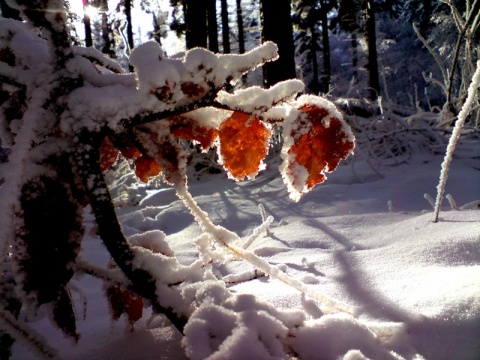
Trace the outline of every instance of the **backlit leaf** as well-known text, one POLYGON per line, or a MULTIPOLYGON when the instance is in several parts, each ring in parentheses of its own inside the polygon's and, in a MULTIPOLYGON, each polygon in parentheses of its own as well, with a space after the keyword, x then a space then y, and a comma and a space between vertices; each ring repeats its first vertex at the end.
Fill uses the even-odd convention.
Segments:
POLYGON ((114 320, 118 320, 122 314, 126 314, 128 318, 128 322, 132 325, 142 317, 143 313, 143 299, 138 295, 132 291, 127 289, 122 288, 118 286, 108 286, 106 289, 106 293, 110 309, 112 313, 112 317, 114 320))
POLYGON ((214 128, 209 128, 201 125, 196 121, 192 119, 188 118, 184 116, 178 116, 170 119, 171 126, 170 130, 171 134, 177 138, 181 139, 185 139, 195 141, 199 143, 203 149, 208 149, 212 145, 214 141, 218 136, 218 130, 214 128))
POLYGON ((243 180, 246 176, 252 178, 264 167, 262 161, 267 154, 269 141, 271 134, 270 130, 257 118, 245 113, 236 111, 227 119, 222 123, 219 130, 220 148, 220 154, 225 168, 234 179, 243 180))
POLYGON ((325 172, 331 172, 335 170, 341 160, 346 158, 352 151, 354 147, 354 139, 349 127, 343 120, 342 116, 331 103, 324 99, 310 97, 311 103, 307 102, 300 106, 298 115, 289 128, 287 149, 284 149, 284 177, 290 190, 292 199, 298 200, 302 194, 308 191, 317 184, 322 182, 326 179, 325 172))
POLYGON ((118 151, 114 146, 111 140, 107 137, 105 137, 102 141, 100 147, 100 161, 101 171, 104 171, 111 167, 116 161, 118 157, 118 151))
POLYGON ((135 173, 142 182, 147 183, 150 177, 156 176, 163 170, 156 160, 149 156, 145 154, 135 160, 134 163, 135 173))

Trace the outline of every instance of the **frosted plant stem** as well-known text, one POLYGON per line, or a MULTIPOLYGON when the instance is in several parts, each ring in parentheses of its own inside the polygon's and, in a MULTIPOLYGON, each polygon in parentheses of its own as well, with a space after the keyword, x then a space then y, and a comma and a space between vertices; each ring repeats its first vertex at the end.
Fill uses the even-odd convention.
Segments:
POLYGON ((322 304, 322 311, 329 312, 340 311, 355 315, 355 309, 351 306, 342 302, 327 297, 315 291, 303 283, 291 277, 284 273, 276 267, 271 265, 266 261, 253 253, 239 246, 234 245, 234 243, 240 244, 241 240, 238 235, 220 226, 213 224, 209 218, 207 213, 200 208, 188 190, 186 184, 176 184, 175 188, 178 196, 184 202, 185 206, 189 209, 202 230, 206 233, 218 243, 226 247, 241 258, 253 265, 254 267, 294 288, 316 300, 322 304))
POLYGON ((32 351, 43 358, 58 358, 57 351, 48 345, 43 337, 34 330, 28 327, 24 324, 18 321, 14 316, 0 308, 0 329, 4 329, 8 333, 18 340, 25 342, 32 351))
POLYGON ((469 113, 473 103, 477 89, 480 84, 480 60, 477 62, 477 66, 468 90, 468 96, 460 112, 448 144, 445 157, 441 167, 440 181, 437 187, 437 195, 434 213, 434 222, 438 222, 438 218, 447 180, 449 167, 452 160, 454 150, 457 142, 460 136, 460 132, 465 122, 466 118, 469 113))

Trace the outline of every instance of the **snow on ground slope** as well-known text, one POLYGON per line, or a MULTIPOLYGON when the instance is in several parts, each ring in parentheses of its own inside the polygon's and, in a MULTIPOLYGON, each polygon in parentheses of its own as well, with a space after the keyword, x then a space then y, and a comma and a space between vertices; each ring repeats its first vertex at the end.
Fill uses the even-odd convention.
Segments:
MULTIPOLYGON (((442 156, 417 155, 404 165, 380 168, 381 177, 363 163, 342 166, 324 183, 309 193, 298 203, 291 202, 279 176, 273 168, 253 181, 236 184, 219 174, 190 184, 193 195, 214 222, 236 232, 244 237, 263 220, 258 205, 263 205, 266 214, 275 217, 268 236, 261 236, 249 248, 296 279, 300 280, 320 293, 355 306, 359 323, 367 326, 384 348, 407 359, 480 359, 480 209, 451 210, 446 200, 438 223, 433 223, 432 207, 424 197, 425 192, 435 197, 442 156)), ((184 359, 180 344, 181 336, 158 317, 149 323, 149 311, 131 333, 124 318, 113 324, 109 319, 108 309, 102 294, 100 281, 86 276, 74 281, 81 292, 73 291, 78 311, 83 311, 83 299, 87 298, 86 319, 79 322, 80 342, 73 346, 43 320, 33 325, 67 359, 184 359)), ((118 214, 128 236, 153 229, 162 229, 180 260, 187 265, 199 255, 191 242, 201 233, 191 216, 169 187, 156 188, 138 187, 127 177, 111 189, 119 202, 118 214), (140 204, 129 206, 127 197, 140 204)), ((371 350, 367 332, 351 332, 340 316, 321 317, 315 302, 279 281, 264 276, 256 279, 229 285, 231 290, 238 293, 254 294, 282 309, 303 308, 318 325, 302 346, 304 358, 333 359, 343 356, 350 359, 360 359, 358 349, 367 357, 374 358, 380 354, 371 350)), ((453 161, 445 194, 451 194, 459 206, 480 199, 480 160, 468 158, 457 158, 453 161)), ((103 266, 107 258, 92 229, 85 242, 82 257, 103 266)), ((215 268, 220 275, 240 274, 252 268, 239 260, 215 268)), ((27 359, 31 355, 19 345, 15 345, 15 359, 27 359)))

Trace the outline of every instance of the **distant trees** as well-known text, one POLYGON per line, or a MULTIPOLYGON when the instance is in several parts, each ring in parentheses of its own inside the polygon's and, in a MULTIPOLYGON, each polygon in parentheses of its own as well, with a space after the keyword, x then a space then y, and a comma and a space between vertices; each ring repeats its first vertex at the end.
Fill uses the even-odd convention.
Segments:
MULTIPOLYGON (((280 59, 265 66, 262 74, 254 71, 246 82, 270 86, 284 79, 299 76, 307 84, 305 92, 347 96, 359 96, 375 100, 379 95, 389 99, 389 87, 396 101, 407 102, 414 107, 421 102, 425 108, 439 107, 443 97, 447 99, 452 114, 456 113, 455 99, 465 97, 465 80, 472 71, 472 61, 464 61, 469 55, 476 56, 473 50, 479 42, 480 32, 476 31, 478 21, 474 15, 478 13, 480 1, 451 1, 458 14, 454 18, 447 2, 436 0, 242 0, 170 0, 171 8, 160 10, 160 3, 156 0, 145 1, 121 0, 115 9, 108 9, 108 0, 84 0, 84 5, 92 6, 100 11, 90 19, 86 13, 84 19, 85 36, 78 42, 93 47, 118 60, 128 68, 128 53, 144 34, 135 34, 140 24, 132 13, 132 5, 150 14, 152 19, 151 31, 145 31, 160 44, 167 31, 174 31, 184 40, 185 48, 204 47, 214 52, 243 53, 264 41, 271 40, 279 45, 280 59), (436 55, 438 59, 431 58, 413 30, 412 23, 436 55), (448 73, 447 79, 439 82, 449 83, 446 90, 432 79, 444 77, 441 72, 448 73), (419 57, 412 63, 406 60, 407 56, 419 57), (456 51, 445 51, 445 42, 456 51), (401 56, 399 63, 391 58, 401 56), (398 71, 409 75, 399 77, 398 71), (464 64, 469 67, 461 71, 464 64), (473 14, 468 21, 467 14, 473 14)), ((18 12, 7 5, 7 0, 0 0, 0 9, 5 17, 19 17, 18 12)), ((69 16, 76 21, 82 20, 83 14, 69 16)))
POLYGON ((207 48, 207 4, 205 0, 184 0, 183 4, 185 23, 185 30, 186 48, 189 49, 196 47, 202 47, 207 48))
POLYGON ((264 68, 264 82, 266 86, 270 86, 280 81, 296 77, 294 54, 293 27, 291 16, 291 0, 261 0, 262 32, 262 41, 274 41, 278 45, 279 51, 279 59, 272 63, 268 63, 264 68))
POLYGON ((364 4, 365 8, 366 25, 365 28, 365 39, 367 43, 368 49, 368 60, 366 66, 369 76, 369 84, 370 100, 376 100, 380 93, 380 87, 376 41, 377 41, 376 31, 375 12, 375 5, 374 0, 365 0, 364 4))
POLYGON ((294 24, 299 28, 296 37, 300 51, 311 65, 312 73, 311 79, 308 82, 308 90, 313 93, 318 94, 320 91, 327 94, 330 88, 331 74, 330 44, 329 35, 329 30, 330 22, 327 16, 337 4, 337 0, 300 0, 295 2, 294 24), (321 76, 321 84, 319 80, 319 74, 317 58, 317 51, 321 50, 323 55, 323 72, 321 76), (321 24, 321 28, 319 30, 319 24, 321 24), (320 38, 322 46, 320 47, 320 38))

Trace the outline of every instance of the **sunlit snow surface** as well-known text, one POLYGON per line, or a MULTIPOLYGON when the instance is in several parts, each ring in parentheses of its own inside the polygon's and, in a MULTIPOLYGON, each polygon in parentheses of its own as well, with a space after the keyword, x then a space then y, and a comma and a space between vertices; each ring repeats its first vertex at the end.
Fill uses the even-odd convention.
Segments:
MULTIPOLYGON (((258 205, 263 205, 267 214, 276 218, 270 229, 271 237, 261 236, 249 248, 296 279, 302 281, 320 293, 356 307, 358 314, 356 318, 340 314, 321 316, 315 303, 281 282, 265 277, 228 286, 236 293, 254 294, 282 309, 303 308, 310 317, 308 331, 296 345, 300 359, 364 359, 361 354, 372 359, 480 359, 480 210, 451 210, 446 200, 438 223, 432 223, 432 207, 424 198, 425 193, 435 196, 442 157, 418 155, 404 165, 380 168, 381 178, 362 162, 341 166, 322 184, 307 194, 297 204, 291 201, 275 166, 252 181, 235 183, 222 174, 189 181, 194 197, 215 223, 236 232, 244 238, 262 221, 258 205)), ((152 319, 148 310, 131 333, 125 318, 111 323, 100 281, 86 276, 73 280, 79 291, 72 290, 79 321, 80 341, 75 346, 44 319, 32 324, 65 359, 184 359, 180 334, 159 317, 152 319), (84 301, 86 301, 86 316, 83 321, 84 301)), ((161 229, 182 263, 189 264, 199 256, 192 242, 201 233, 190 214, 176 197, 173 190, 165 186, 159 188, 139 186, 128 176, 115 181, 112 191, 119 205, 118 213, 127 236, 153 229, 161 229), (135 206, 127 205, 129 200, 140 203, 135 206)), ((480 160, 465 158, 454 158, 445 194, 451 194, 459 206, 480 199, 480 160)), ((81 256, 91 262, 103 266, 107 258, 92 225, 92 215, 86 215, 88 231, 81 256)), ((236 274, 251 270, 249 265, 240 261, 233 261, 216 269, 221 275, 236 274)), ((14 359, 35 358, 18 343, 14 348, 14 359)))

